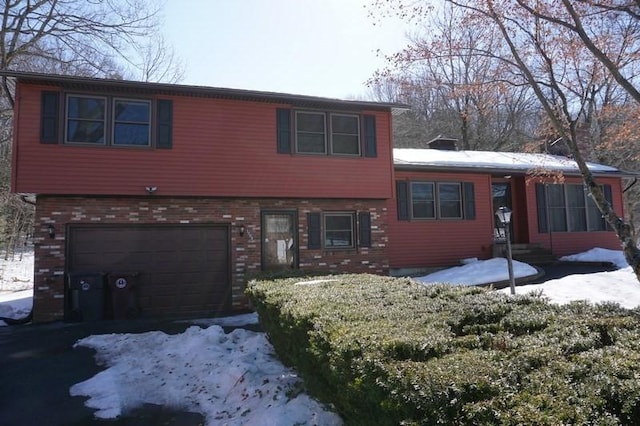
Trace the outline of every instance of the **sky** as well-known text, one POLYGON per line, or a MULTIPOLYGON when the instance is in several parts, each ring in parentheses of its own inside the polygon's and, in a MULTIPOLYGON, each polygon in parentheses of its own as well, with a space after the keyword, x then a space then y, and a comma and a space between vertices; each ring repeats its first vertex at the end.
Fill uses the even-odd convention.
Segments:
POLYGON ((163 35, 185 64, 185 77, 182 84, 270 91, 344 99, 365 98, 367 94, 365 83, 377 69, 385 67, 384 54, 391 54, 402 49, 407 44, 406 33, 411 27, 397 19, 387 18, 374 19, 368 16, 367 0, 167 0, 164 10, 165 20, 163 35))
MULTIPOLYGON (((169 335, 159 331, 134 334, 109 334, 89 336, 78 341, 75 345, 94 349, 96 363, 104 369, 87 380, 75 384, 68 389, 71 395, 86 397, 85 405, 95 410, 94 416, 104 419, 116 418, 147 403, 160 405, 202 414, 207 426, 222 424, 233 425, 342 425, 340 417, 302 391, 303 385, 296 372, 279 361, 265 333, 239 329, 226 334, 222 327, 258 323, 256 313, 225 318, 193 320, 184 333, 169 335)), ((640 286, 631 268, 627 264, 621 251, 594 248, 590 251, 562 258, 567 261, 609 261, 621 268, 615 271, 581 275, 572 275, 540 284, 517 286, 517 294, 539 292, 553 303, 563 304, 573 300, 586 300, 594 303, 613 301, 629 309, 640 305, 640 286)), ((18 314, 31 306, 32 286, 27 271, 33 267, 33 256, 28 254, 5 261, 0 257, 0 314, 18 314)), ((423 283, 447 282, 470 284, 479 281, 495 281, 497 269, 506 275, 505 259, 469 260, 468 264, 420 278, 423 283)), ((516 276, 525 276, 532 272, 529 265, 518 262, 515 268, 516 276)), ((320 280, 304 282, 310 286, 320 280)), ((509 292, 508 288, 498 291, 509 292)))

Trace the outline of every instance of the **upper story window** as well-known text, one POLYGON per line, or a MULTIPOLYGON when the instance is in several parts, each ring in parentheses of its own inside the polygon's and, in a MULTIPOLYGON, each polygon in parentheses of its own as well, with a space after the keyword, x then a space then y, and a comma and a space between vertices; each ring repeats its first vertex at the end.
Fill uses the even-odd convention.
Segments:
POLYGON ((113 132, 113 145, 150 146, 150 129, 151 103, 147 101, 120 99, 115 99, 113 117, 114 117, 113 132))
POLYGON ((306 112, 296 112, 296 150, 300 153, 305 153, 324 154, 327 152, 326 145, 326 141, 325 118, 324 113, 306 112))
POLYGON ((104 97, 96 97, 81 95, 67 95, 66 143, 99 144, 110 144, 120 146, 149 146, 151 138, 151 102, 146 100, 118 99, 112 99, 112 112, 110 116, 107 115, 107 105, 109 100, 104 97), (106 126, 107 121, 111 123, 111 127, 106 126))
POLYGON ((360 155, 360 124, 358 115, 331 114, 331 150, 333 154, 344 155, 360 155))
POLYGON ((66 93, 55 91, 43 91, 41 97, 40 142, 44 144, 56 144, 63 143, 68 145, 150 147, 165 149, 171 149, 173 144, 173 101, 169 99, 136 99, 103 95, 66 93))
POLYGON ((299 110, 293 110, 286 108, 276 108, 276 131, 277 153, 282 154, 307 154, 375 158, 378 154, 376 130, 376 116, 372 115, 352 113, 299 110))
POLYGON ((67 96, 67 103, 66 141, 72 143, 104 144, 106 139, 106 98, 100 97, 78 96, 67 96))

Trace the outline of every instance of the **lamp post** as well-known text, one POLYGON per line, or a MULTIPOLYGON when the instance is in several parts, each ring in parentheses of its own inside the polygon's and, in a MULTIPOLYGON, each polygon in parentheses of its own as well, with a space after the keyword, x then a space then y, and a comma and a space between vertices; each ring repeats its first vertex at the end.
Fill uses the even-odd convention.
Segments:
POLYGON ((500 220, 505 226, 505 234, 507 249, 507 258, 509 278, 511 292, 512 296, 516 294, 515 289, 515 283, 513 270, 512 255, 511 245, 510 238, 510 225, 512 211, 508 207, 502 206, 496 212, 496 214, 500 220))

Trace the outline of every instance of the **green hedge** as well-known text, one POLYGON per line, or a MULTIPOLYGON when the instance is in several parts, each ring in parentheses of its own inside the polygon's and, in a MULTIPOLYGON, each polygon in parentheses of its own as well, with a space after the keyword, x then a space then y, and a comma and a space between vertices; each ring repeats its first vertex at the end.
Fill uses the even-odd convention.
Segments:
POLYGON ((640 329, 637 311, 630 311, 611 304, 594 306, 584 303, 556 306, 537 296, 510 296, 474 287, 422 286, 411 280, 369 275, 341 275, 310 278, 290 278, 273 281, 252 281, 247 291, 280 358, 297 369, 310 391, 323 401, 333 404, 348 425, 518 424, 640 424, 640 329))

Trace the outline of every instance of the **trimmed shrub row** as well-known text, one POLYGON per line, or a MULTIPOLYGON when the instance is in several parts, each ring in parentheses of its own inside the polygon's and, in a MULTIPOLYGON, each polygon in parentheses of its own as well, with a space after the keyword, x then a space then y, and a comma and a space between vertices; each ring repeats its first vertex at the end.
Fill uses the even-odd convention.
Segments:
POLYGON ((309 278, 290 278, 271 281, 252 281, 247 291, 280 358, 297 369, 310 391, 320 399, 334 405, 347 424, 376 425, 515 424, 640 424, 640 330, 637 311, 624 309, 612 304, 594 306, 584 303, 556 306, 537 296, 510 296, 475 287, 423 286, 411 280, 369 275, 340 275, 309 278))

